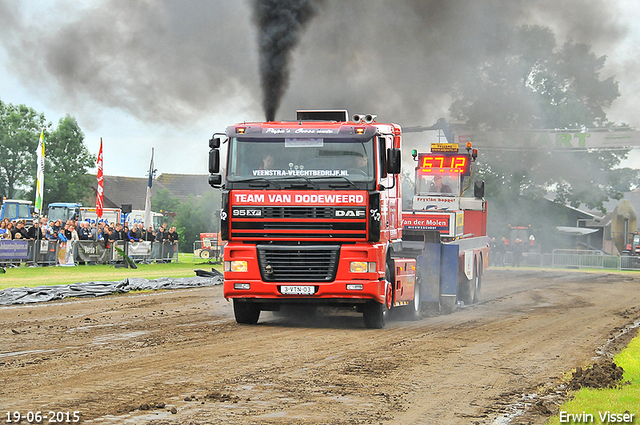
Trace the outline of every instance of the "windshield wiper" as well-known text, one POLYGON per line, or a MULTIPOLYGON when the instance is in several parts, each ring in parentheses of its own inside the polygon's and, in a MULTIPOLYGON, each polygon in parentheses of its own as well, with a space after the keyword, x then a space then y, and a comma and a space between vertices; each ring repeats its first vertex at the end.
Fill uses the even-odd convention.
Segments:
POLYGON ((249 186, 256 187, 261 187, 265 188, 271 185, 275 186, 276 188, 281 189, 281 186, 273 180, 267 179, 263 177, 254 177, 256 178, 238 179, 231 180, 231 182, 236 183, 249 183, 249 186))
MULTIPOLYGON (((311 178, 304 176, 289 176, 278 179, 279 181, 286 180, 296 180, 301 179, 308 183, 312 186, 317 189, 320 189, 320 186, 315 183, 311 180, 311 178)), ((307 187, 309 186, 305 183, 300 182, 299 184, 291 183, 292 188, 293 187, 298 186, 303 187, 307 187)))
POLYGON ((343 180, 348 183, 348 185, 340 184, 329 184, 328 186, 331 188, 342 188, 351 186, 352 187, 356 189, 359 189, 360 187, 354 183, 354 182, 347 178, 343 176, 332 176, 328 177, 322 176, 317 176, 315 177, 310 177, 310 179, 330 179, 330 178, 343 180))

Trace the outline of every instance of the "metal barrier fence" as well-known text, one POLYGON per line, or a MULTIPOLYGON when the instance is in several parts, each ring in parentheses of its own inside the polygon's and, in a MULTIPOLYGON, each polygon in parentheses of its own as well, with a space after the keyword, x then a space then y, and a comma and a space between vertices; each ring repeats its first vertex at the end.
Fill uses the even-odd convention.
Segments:
POLYGON ((193 256, 194 260, 200 259, 219 262, 222 261, 224 244, 219 246, 217 241, 211 242, 195 241, 193 244, 193 256))
MULTIPOLYGON (((549 253, 539 253, 535 252, 523 253, 520 262, 520 266, 550 268, 596 269, 605 270, 605 269, 622 270, 640 270, 640 257, 609 255, 602 251, 557 249, 549 253)), ((504 265, 514 267, 514 258, 512 252, 507 252, 504 257, 504 265)))
POLYGON ((101 241, 69 241, 65 242, 44 240, 36 241, 25 241, 13 240, 11 241, 0 241, 0 265, 18 265, 22 263, 29 265, 74 265, 78 263, 83 264, 112 264, 124 262, 122 254, 129 256, 134 262, 141 263, 178 261, 178 243, 164 242, 139 242, 119 241, 112 243, 101 241))

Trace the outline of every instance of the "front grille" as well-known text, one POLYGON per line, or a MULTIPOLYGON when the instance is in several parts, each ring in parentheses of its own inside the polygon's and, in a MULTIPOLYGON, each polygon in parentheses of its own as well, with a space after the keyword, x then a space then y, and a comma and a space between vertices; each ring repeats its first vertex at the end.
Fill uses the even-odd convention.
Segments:
POLYGON ((288 206, 284 207, 263 207, 262 212, 262 218, 317 218, 332 219, 333 208, 329 207, 305 207, 288 206))
POLYGON ((366 229, 366 222, 333 222, 329 221, 319 222, 290 222, 267 222, 247 221, 243 222, 235 221, 231 223, 233 230, 312 230, 319 230, 330 231, 335 230, 360 231, 364 232, 366 229))
POLYGON ((340 246, 285 246, 257 245, 259 265, 262 279, 266 282, 330 282, 334 280, 336 275, 340 246))

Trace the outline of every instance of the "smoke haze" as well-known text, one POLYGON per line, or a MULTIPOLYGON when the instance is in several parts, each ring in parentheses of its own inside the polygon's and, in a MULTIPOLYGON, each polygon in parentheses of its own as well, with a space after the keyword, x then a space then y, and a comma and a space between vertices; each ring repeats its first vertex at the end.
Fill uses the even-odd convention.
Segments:
POLYGON ((233 110, 243 118, 261 120, 260 108, 271 119, 294 119, 296 108, 346 108, 353 113, 377 113, 382 121, 393 120, 405 125, 431 125, 438 117, 446 117, 451 100, 448 94, 453 84, 468 75, 481 62, 502 53, 513 26, 526 23, 550 26, 560 36, 602 47, 611 46, 626 33, 614 20, 615 9, 598 1, 577 1, 471 0, 454 2, 443 0, 326 0, 321 2, 312 0, 195 1, 188 2, 104 0, 71 14, 74 19, 61 25, 39 25, 21 14, 19 3, 0 0, 2 43, 15 67, 12 71, 35 89, 44 88, 51 101, 60 102, 74 109, 102 107, 121 109, 147 122, 190 125, 206 116, 233 110), (285 5, 283 9, 273 9, 272 4, 285 5))
POLYGON ((258 40, 260 60, 260 78, 262 87, 263 99, 262 103, 267 121, 273 121, 283 95, 288 87, 290 73, 289 68, 292 52, 299 42, 303 31, 313 16, 317 14, 320 1, 312 0, 253 0, 254 20, 258 26, 258 40))

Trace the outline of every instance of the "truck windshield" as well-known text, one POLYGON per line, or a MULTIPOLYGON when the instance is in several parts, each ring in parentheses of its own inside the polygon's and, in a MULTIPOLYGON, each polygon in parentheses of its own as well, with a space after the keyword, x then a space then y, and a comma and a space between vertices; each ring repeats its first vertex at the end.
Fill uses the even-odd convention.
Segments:
POLYGON ((424 173, 419 169, 417 170, 416 187, 416 195, 445 195, 458 196, 460 193, 460 174, 448 174, 442 173, 434 174, 424 173))
POLYGON ((284 178, 290 179, 295 177, 316 178, 325 177, 329 178, 333 177, 355 181, 372 181, 374 177, 374 148, 373 139, 366 140, 322 138, 294 138, 270 139, 248 138, 230 138, 227 181, 239 181, 251 179, 261 179, 276 180, 284 178))
POLYGON ((66 221, 69 217, 68 216, 68 208, 66 207, 54 206, 50 206, 47 215, 49 220, 52 221, 60 220, 66 222, 66 221))

